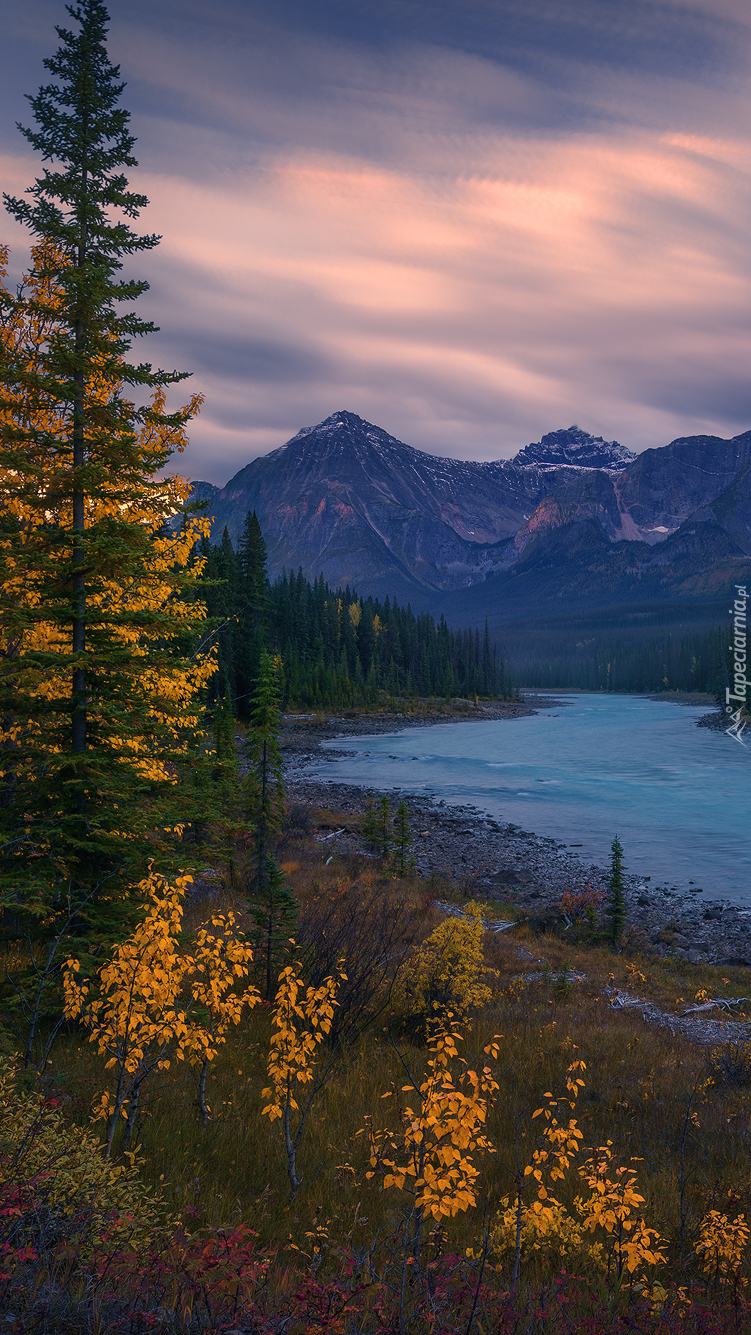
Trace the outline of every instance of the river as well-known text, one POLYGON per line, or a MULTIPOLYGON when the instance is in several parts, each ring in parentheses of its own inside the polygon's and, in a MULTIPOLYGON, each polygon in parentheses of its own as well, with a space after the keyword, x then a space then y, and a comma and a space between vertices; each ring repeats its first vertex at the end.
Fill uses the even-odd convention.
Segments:
POLYGON ((682 706, 639 696, 555 694, 557 705, 526 718, 448 724, 331 741, 323 745, 349 754, 316 763, 307 773, 338 782, 426 794, 453 804, 472 804, 499 819, 563 841, 587 863, 606 864, 615 833, 622 840, 628 871, 684 892, 701 886, 707 894, 751 909, 751 843, 750 838, 751 750, 720 732, 695 726, 707 707, 682 706))

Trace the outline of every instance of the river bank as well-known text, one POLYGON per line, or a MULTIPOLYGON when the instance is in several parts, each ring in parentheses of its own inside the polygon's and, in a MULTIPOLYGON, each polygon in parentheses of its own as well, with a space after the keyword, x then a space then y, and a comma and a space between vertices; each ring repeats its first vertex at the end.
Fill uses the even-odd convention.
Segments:
MULTIPOLYGON (((496 820, 480 809, 395 790, 393 800, 405 799, 415 837, 415 860, 421 877, 439 876, 458 884, 467 895, 513 905, 518 915, 544 924, 565 890, 592 889, 607 893, 607 867, 587 863, 576 853, 575 832, 570 843, 539 835, 516 824, 496 820)), ((363 852, 359 831, 366 803, 375 790, 305 775, 309 762, 332 761, 346 753, 346 737, 383 734, 444 722, 521 718, 543 709, 566 707, 564 700, 527 693, 521 703, 461 707, 430 715, 393 714, 333 716, 296 716, 285 719, 282 737, 290 799, 339 813, 343 830, 327 841, 327 857, 334 858, 363 852), (322 742, 342 739, 342 751, 320 747, 322 742)), ((751 965, 751 914, 723 899, 714 899, 697 885, 689 894, 668 883, 655 884, 650 877, 626 875, 627 934, 631 947, 661 956, 672 955, 698 963, 705 962, 727 966, 751 965)))

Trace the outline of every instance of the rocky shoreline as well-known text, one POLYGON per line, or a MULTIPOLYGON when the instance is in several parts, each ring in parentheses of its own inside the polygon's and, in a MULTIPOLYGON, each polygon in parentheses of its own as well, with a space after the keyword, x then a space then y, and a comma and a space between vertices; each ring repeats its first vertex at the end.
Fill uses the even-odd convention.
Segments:
MULTIPOLYGON (((406 803, 415 837, 414 855, 421 877, 440 876, 458 884, 469 896, 515 904, 519 916, 542 921, 560 901, 564 889, 607 890, 607 868, 583 862, 570 845, 495 819, 479 809, 400 792, 406 803)), ((527 693, 522 703, 473 706, 469 703, 449 712, 422 715, 398 714, 360 715, 347 717, 295 716, 286 718, 282 736, 289 798, 340 812, 353 823, 328 839, 330 857, 362 851, 359 823, 372 789, 305 776, 310 761, 336 758, 336 751, 319 749, 321 742, 356 735, 377 734, 436 723, 522 717, 542 708, 565 708, 565 702, 527 693)), ((699 888, 687 894, 672 886, 652 884, 650 878, 626 875, 626 930, 632 947, 662 956, 670 954, 692 962, 751 967, 751 913, 721 899, 711 899, 699 888)), ((707 727, 724 717, 719 712, 699 721, 707 727)))

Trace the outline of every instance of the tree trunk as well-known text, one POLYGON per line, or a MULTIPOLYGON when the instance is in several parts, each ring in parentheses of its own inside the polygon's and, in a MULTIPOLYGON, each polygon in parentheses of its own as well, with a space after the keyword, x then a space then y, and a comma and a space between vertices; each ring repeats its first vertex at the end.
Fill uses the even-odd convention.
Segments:
POLYGON ((205 1059, 202 1065, 199 1081, 198 1092, 198 1100, 202 1126, 206 1127, 208 1120, 210 1111, 205 1098, 206 1083, 209 1064, 208 1059, 205 1059))
POLYGON ((295 1200, 300 1184, 296 1171, 296 1147, 292 1140, 290 1124, 291 1078, 288 1074, 284 1114, 284 1124, 285 1144, 287 1156, 288 1173, 291 1189, 291 1201, 295 1200))
MULTIPOLYGON (((73 655, 84 654, 86 641, 86 601, 84 568, 85 493, 74 476, 72 507, 73 533, 73 596, 72 651, 73 655)), ((71 750, 75 753, 84 753, 86 748, 86 675, 83 666, 75 666, 72 675, 72 709, 71 750)), ((85 464, 84 422, 84 377, 81 369, 75 371, 76 395, 74 402, 73 445, 73 474, 85 464)), ((77 356, 83 351, 84 340, 82 322, 78 320, 75 327, 75 343, 77 356)))
MULTIPOLYGON (((85 652, 86 610, 84 530, 85 532, 85 492, 77 473, 85 464, 85 375, 82 364, 86 350, 86 333, 84 323, 79 310, 76 315, 74 327, 74 340, 76 363, 74 372, 75 392, 73 404, 73 483, 72 506, 73 541, 73 588, 72 651, 74 656, 85 652)), ((83 753, 86 749, 86 675, 83 666, 75 666, 72 675, 72 706, 71 749, 73 753, 83 753)), ((87 260, 87 229, 86 218, 88 171, 84 160, 82 174, 82 197, 79 209, 79 233, 76 261, 79 271, 85 268, 87 260)), ((87 141, 89 114, 85 107, 82 118, 82 137, 85 145, 87 141)), ((76 301, 81 302, 80 287, 76 301)))
POLYGON ((128 1148, 130 1148, 135 1132, 135 1127, 142 1084, 140 1080, 136 1085, 131 1087, 127 1124, 126 1130, 124 1136, 124 1145, 128 1148))

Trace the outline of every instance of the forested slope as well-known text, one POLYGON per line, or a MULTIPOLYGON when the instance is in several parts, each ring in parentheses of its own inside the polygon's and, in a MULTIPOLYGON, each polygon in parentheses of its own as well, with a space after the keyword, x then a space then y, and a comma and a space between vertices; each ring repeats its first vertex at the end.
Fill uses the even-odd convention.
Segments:
POLYGON ((226 531, 218 547, 205 542, 206 580, 203 592, 210 616, 216 620, 220 667, 215 688, 218 695, 229 692, 239 715, 245 714, 263 650, 281 655, 284 664, 286 709, 375 705, 382 692, 398 696, 440 697, 505 696, 512 692, 503 657, 490 641, 488 629, 453 631, 442 617, 437 624, 429 613, 416 614, 393 599, 360 598, 353 588, 332 589, 321 576, 310 583, 301 572, 284 572, 271 584, 266 576, 266 547, 255 512, 248 516, 236 551, 226 531))

